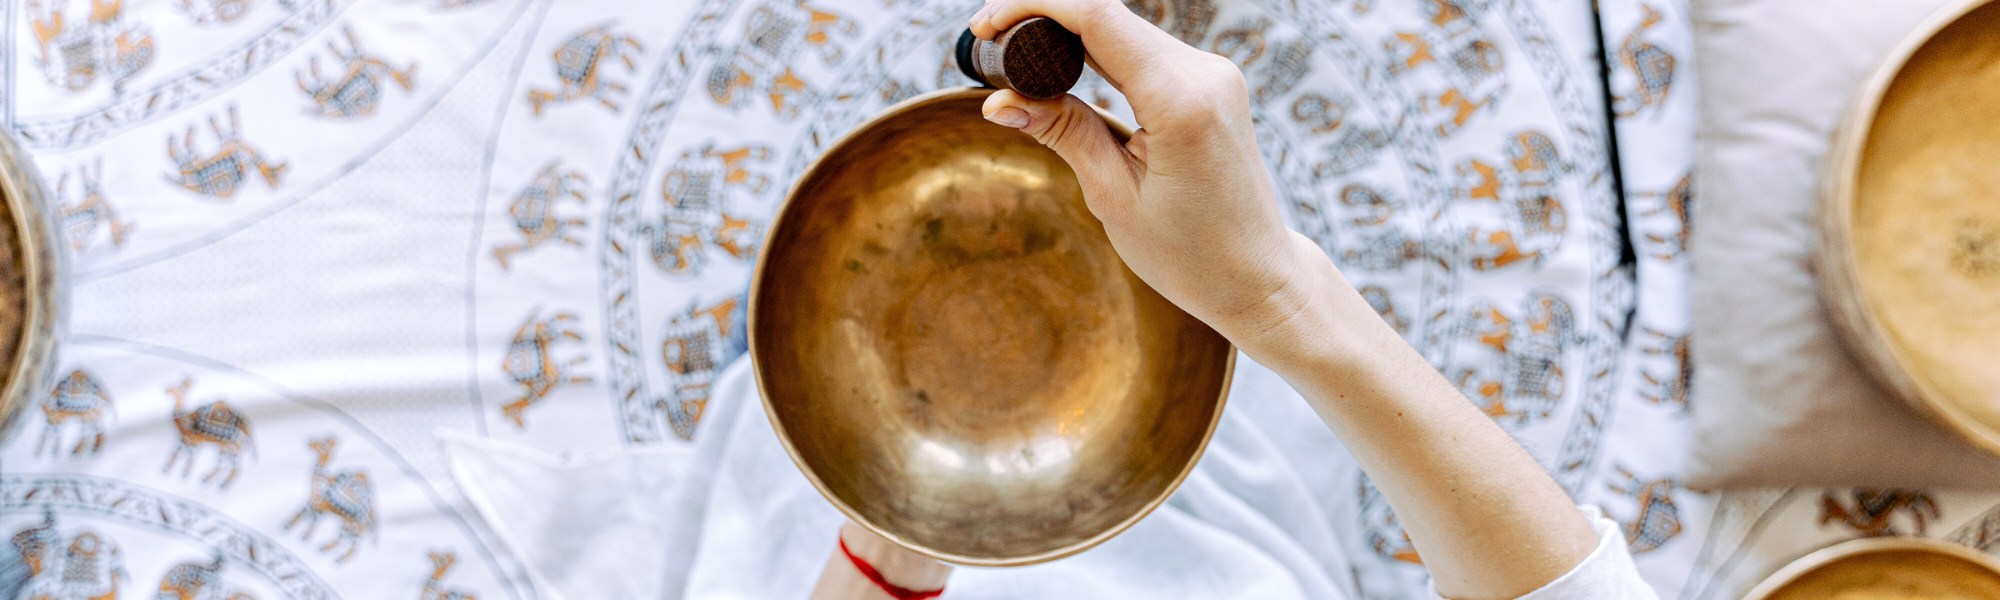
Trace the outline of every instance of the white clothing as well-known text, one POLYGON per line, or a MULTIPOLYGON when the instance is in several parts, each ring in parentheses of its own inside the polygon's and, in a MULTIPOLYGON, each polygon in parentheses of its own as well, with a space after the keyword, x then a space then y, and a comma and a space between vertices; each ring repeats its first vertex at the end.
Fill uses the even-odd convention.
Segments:
MULTIPOLYGON (((1371 597, 1356 587, 1349 555, 1369 549, 1343 547, 1336 529, 1355 526, 1339 516, 1358 514, 1339 500, 1350 496, 1352 461, 1310 409, 1276 374, 1243 358, 1224 417, 1199 464, 1169 501, 1129 530, 1099 546, 1070 558, 1019 568, 959 568, 951 575, 944 600, 1035 598, 1151 598, 1338 599, 1371 597)), ((616 549, 628 559, 612 563, 623 571, 642 557, 667 563, 657 598, 803 598, 810 592, 833 549, 843 517, 811 486, 783 450, 765 416, 748 361, 739 361, 719 378, 709 420, 681 479, 647 514, 628 518, 605 514, 593 519, 553 519, 561 531, 519 532, 525 538, 562 538, 570 548, 616 549)), ((560 514, 576 502, 575 485, 587 485, 601 495, 660 488, 620 475, 648 472, 593 464, 588 470, 602 480, 550 487, 545 471, 496 468, 508 453, 477 451, 478 438, 458 438, 453 454, 462 481, 484 512, 510 506, 560 514)), ((1639 579, 1617 525, 1592 508, 1586 509, 1602 538, 1600 547, 1571 573, 1528 596, 1534 600, 1652 600, 1655 594, 1639 579)), ((562 577, 540 577, 552 598, 613 597, 598 582, 629 581, 629 573, 592 574, 592 561, 564 561, 562 577)))

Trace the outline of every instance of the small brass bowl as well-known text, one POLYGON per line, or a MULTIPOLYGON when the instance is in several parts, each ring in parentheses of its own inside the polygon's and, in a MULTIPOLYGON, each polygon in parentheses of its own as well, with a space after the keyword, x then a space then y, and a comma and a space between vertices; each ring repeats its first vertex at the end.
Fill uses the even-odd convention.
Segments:
POLYGON ((1878 537, 1850 540, 1822 548, 1784 566, 1746 593, 1742 600, 1818 600, 1827 599, 1932 600, 1983 600, 2000 597, 2000 561, 1972 548, 1933 539, 1916 537, 1878 537))
POLYGON ((958 89, 931 93, 889 108, 836 143, 800 178, 772 224, 751 293, 749 348, 772 425, 798 467, 829 500, 855 522, 905 547, 945 561, 978 566, 1024 565, 1072 555, 1118 534, 1165 500, 1195 464, 1219 419, 1234 365, 1234 349, 1221 335, 1168 302, 1128 270, 1085 205, 1075 174, 1061 158, 1024 134, 982 120, 979 107, 991 90, 958 89))
POLYGON ((2000 373, 1992 359, 2000 354, 2000 208, 1993 191, 2000 183, 2000 130, 1992 126, 2000 117, 2000 0, 1956 0, 1920 25, 1874 70, 1851 101, 1831 145, 1822 174, 1817 261, 1823 297, 1842 340, 1864 370, 1887 391, 1987 451, 2000 454, 2000 373))

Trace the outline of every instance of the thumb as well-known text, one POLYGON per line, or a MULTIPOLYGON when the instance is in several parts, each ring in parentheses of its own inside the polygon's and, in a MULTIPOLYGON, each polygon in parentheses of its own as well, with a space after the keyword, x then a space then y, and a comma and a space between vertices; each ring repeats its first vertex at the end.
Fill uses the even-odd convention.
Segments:
POLYGON ((989 96, 981 110, 988 120, 1000 125, 1020 130, 1057 153, 1075 172, 1088 200, 1093 205, 1115 198, 1120 202, 1128 202, 1135 195, 1138 176, 1142 165, 1113 134, 1106 123, 1092 107, 1073 95, 1042 101, 1030 100, 1010 90, 1000 90, 989 96))

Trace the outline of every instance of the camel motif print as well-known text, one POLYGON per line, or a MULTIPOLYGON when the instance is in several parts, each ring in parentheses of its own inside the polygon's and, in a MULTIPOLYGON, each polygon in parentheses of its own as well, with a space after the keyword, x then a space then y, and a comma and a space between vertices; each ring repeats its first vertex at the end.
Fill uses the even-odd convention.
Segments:
POLYGON ((113 414, 113 401, 96 379, 84 370, 78 369, 60 381, 43 400, 42 407, 47 425, 38 443, 36 455, 46 454, 53 456, 60 452, 64 430, 70 421, 77 421, 79 433, 76 444, 70 451, 71 456, 80 456, 87 452, 94 455, 101 449, 104 439, 103 418, 113 414))
POLYGON ((329 553, 344 546, 346 550, 335 561, 342 564, 354 556, 363 537, 372 536, 379 543, 374 489, 366 471, 362 469, 335 471, 327 467, 337 444, 337 438, 328 437, 308 442, 317 457, 311 476, 309 496, 305 505, 283 528, 288 532, 303 521, 305 525, 300 540, 310 540, 322 516, 332 516, 340 522, 338 536, 320 547, 321 552, 329 553))
POLYGON ((1538 264, 1560 247, 1567 224, 1567 214, 1557 193, 1558 176, 1569 171, 1569 166, 1561 161, 1554 144, 1546 135, 1531 131, 1518 134, 1509 141, 1506 166, 1497 168, 1475 159, 1462 162, 1456 170, 1462 181, 1458 194, 1461 201, 1499 202, 1504 225, 1494 232, 1473 227, 1468 234, 1473 256, 1470 266, 1481 271, 1501 268, 1525 261, 1529 264, 1538 264))
POLYGON ((102 75, 110 80, 114 94, 123 92, 125 83, 150 64, 155 54, 152 32, 143 26, 123 21, 124 0, 92 0, 87 20, 82 23, 66 22, 66 0, 28 0, 26 9, 41 52, 37 61, 49 82, 76 93, 86 90, 102 75))
POLYGON ((223 556, 218 552, 209 563, 187 562, 170 568, 161 579, 156 600, 256 600, 255 596, 245 591, 228 589, 228 585, 221 575, 224 565, 223 556))
POLYGON ((178 443, 161 472, 168 473, 185 456, 185 465, 181 476, 185 478, 191 475, 201 446, 216 446, 217 458, 215 465, 201 480, 203 484, 216 483, 219 489, 227 490, 239 473, 241 462, 241 456, 246 447, 254 456, 255 448, 249 420, 225 401, 217 400, 191 410, 187 408, 189 391, 192 384, 191 378, 185 378, 180 384, 168 388, 166 392, 173 397, 173 422, 179 432, 178 443))
POLYGON ((1391 58, 1390 73, 1405 78, 1428 74, 1435 91, 1421 96, 1419 101, 1438 137, 1448 137, 1461 128, 1479 111, 1495 106, 1506 91, 1505 58, 1499 46, 1485 36, 1476 21, 1487 7, 1482 0, 1429 0, 1425 6, 1427 26, 1416 32, 1400 32, 1384 44, 1391 58))
POLYGON ((1921 536, 1926 534, 1928 523, 1942 517, 1939 503, 1927 492, 1917 490, 1861 488, 1852 490, 1852 504, 1844 502, 1837 491, 1827 491, 1822 495, 1819 522, 1821 526, 1839 521, 1856 532, 1868 537, 1900 535, 1892 521, 1898 511, 1907 512, 1913 526, 1914 535, 1921 536))
POLYGON ((1691 350, 1687 333, 1672 334, 1649 327, 1641 327, 1642 339, 1649 343, 1642 351, 1646 355, 1667 357, 1672 368, 1665 374, 1642 368, 1640 375, 1650 388, 1641 392, 1641 397, 1654 404, 1672 406, 1685 413, 1689 408, 1688 392, 1691 386, 1692 374, 1691 350))
POLYGON ((477 596, 458 589, 453 589, 446 587, 443 581, 446 574, 455 563, 455 554, 431 552, 429 557, 433 565, 432 573, 424 585, 419 600, 476 600, 477 596))
POLYGON ((1633 500, 1637 507, 1637 514, 1629 521, 1623 523, 1624 533, 1630 552, 1635 555, 1642 554, 1656 550, 1681 532, 1682 528, 1679 512, 1672 495, 1678 484, 1671 478, 1642 481, 1624 466, 1617 466, 1618 478, 1607 485, 1611 491, 1633 500))
POLYGON ((130 577, 124 566, 121 551, 114 540, 97 532, 85 530, 66 537, 60 531, 53 510, 45 508, 43 522, 16 533, 11 540, 28 568, 28 574, 19 597, 28 600, 116 600, 120 581, 129 581, 130 577))
POLYGON ((1641 3, 1642 23, 1625 37, 1618 51, 1618 64, 1636 79, 1635 88, 1628 94, 1615 97, 1612 102, 1617 116, 1628 117, 1637 115, 1640 111, 1650 109, 1656 110, 1663 106, 1669 94, 1675 75, 1676 59, 1671 53, 1643 39, 1643 35, 1663 21, 1663 15, 1651 6, 1641 3))
POLYGON ((739 260, 748 260, 755 256, 763 228, 752 220, 729 215, 725 205, 732 192, 758 194, 768 189, 770 177, 751 171, 751 163, 767 161, 772 153, 767 147, 755 146, 719 151, 709 144, 696 150, 685 152, 669 168, 662 185, 663 213, 658 222, 645 226, 640 233, 649 241, 652 259, 659 268, 672 275, 698 274, 707 263, 707 248, 712 246, 739 260))
POLYGON ((1566 381, 1563 365, 1567 350, 1581 344, 1570 303, 1553 293, 1535 292, 1526 297, 1522 312, 1512 317, 1489 301, 1476 301, 1465 330, 1468 338, 1489 350, 1495 359, 1478 367, 1457 369, 1452 378, 1463 392, 1493 418, 1524 422, 1549 416, 1564 396, 1566 381))
POLYGON ((561 218, 556 213, 557 205, 563 200, 573 198, 581 206, 587 208, 588 202, 582 191, 587 188, 587 181, 581 173, 571 170, 558 171, 559 160, 545 167, 530 184, 521 190, 509 207, 509 214, 524 237, 522 243, 495 247, 493 255, 504 271, 509 269, 509 258, 516 253, 532 249, 551 241, 559 241, 575 246, 583 246, 583 241, 571 235, 573 231, 584 227, 585 221, 580 218, 561 218))
POLYGON ((114 247, 121 247, 136 225, 130 221, 121 222, 116 210, 105 196, 102 187, 103 166, 101 158, 92 165, 78 168, 74 171, 79 189, 77 201, 70 203, 71 172, 67 171, 59 178, 56 189, 56 197, 61 203, 59 208, 61 221, 65 236, 69 241, 73 250, 79 253, 86 251, 97 237, 99 229, 108 229, 110 241, 114 247))
POLYGON ((392 79, 407 92, 414 89, 415 63, 399 71, 381 59, 369 56, 362 50, 351 29, 342 28, 348 49, 344 49, 330 40, 327 48, 342 65, 334 79, 323 77, 317 55, 309 58, 307 72, 295 72, 299 88, 311 97, 317 108, 312 114, 323 117, 349 119, 372 115, 377 109, 381 100, 384 78, 392 79))
POLYGON ((665 338, 662 344, 662 359, 672 376, 671 396, 656 402, 655 409, 666 414, 672 429, 684 438, 690 438, 706 407, 715 375, 747 351, 747 339, 741 321, 747 298, 739 295, 704 307, 691 303, 685 312, 670 319, 665 328, 665 338))
POLYGON ((538 117, 545 106, 551 103, 563 103, 582 98, 596 99, 615 113, 620 109, 613 96, 622 94, 628 89, 622 84, 602 77, 609 61, 615 59, 623 63, 629 72, 637 72, 637 59, 643 59, 643 48, 635 38, 612 33, 608 24, 578 33, 562 44, 553 54, 555 72, 561 82, 561 88, 554 91, 528 90, 527 97, 533 112, 538 117))
POLYGON ((586 361, 587 357, 580 356, 565 362, 559 362, 552 353, 553 346, 564 341, 579 342, 583 339, 578 330, 578 317, 569 313, 558 313, 546 319, 538 319, 539 309, 534 309, 513 338, 503 362, 503 369, 524 390, 521 398, 503 407, 503 414, 518 427, 525 427, 525 411, 532 405, 544 399, 559 386, 590 383, 591 377, 574 374, 576 366, 586 361))
POLYGON ((740 109, 751 102, 751 95, 743 93, 747 90, 760 91, 768 98, 775 114, 788 119, 797 117, 801 108, 815 93, 807 82, 796 74, 792 62, 801 49, 811 48, 826 65, 838 64, 844 56, 844 43, 836 38, 854 39, 860 29, 856 22, 840 15, 810 7, 801 0, 789 2, 780 0, 761 4, 752 10, 745 26, 744 37, 710 72, 705 85, 712 99, 722 105, 740 109))
POLYGON ((1643 238, 1653 250, 1653 257, 1666 261, 1673 261, 1684 258, 1690 234, 1690 213, 1692 202, 1691 173, 1685 175, 1667 192, 1639 192, 1633 196, 1655 202, 1659 205, 1645 210, 1640 214, 1647 217, 1666 214, 1674 226, 1670 231, 1647 233, 1643 238))
POLYGON ((204 25, 233 23, 249 13, 255 4, 255 0, 177 0, 177 7, 197 23, 204 25))
POLYGON ((229 199, 237 193, 252 170, 256 171, 270 187, 275 188, 280 185, 286 164, 268 162, 260 152, 243 140, 236 107, 232 104, 228 109, 229 126, 226 130, 214 116, 209 117, 210 128, 221 142, 216 152, 204 156, 195 149, 194 142, 196 128, 191 124, 178 142, 170 134, 167 146, 169 155, 180 171, 179 177, 168 175, 168 180, 196 193, 225 200, 229 199))

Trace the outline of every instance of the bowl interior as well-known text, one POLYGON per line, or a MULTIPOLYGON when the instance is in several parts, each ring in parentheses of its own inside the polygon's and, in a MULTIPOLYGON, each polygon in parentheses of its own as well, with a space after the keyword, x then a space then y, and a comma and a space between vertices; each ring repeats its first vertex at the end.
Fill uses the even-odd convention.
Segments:
POLYGON ((1851 228, 1858 287, 1893 354, 1931 402, 1937 402, 1960 423, 1982 428, 1986 439, 2000 439, 2000 369, 1993 368, 1993 357, 2000 356, 2000 194, 2000 80, 2000 2, 1973 9, 1942 29, 1912 54, 1884 91, 1869 129, 1856 175, 1851 228))
POLYGON ((1059 157, 1022 133, 983 121, 979 108, 988 91, 964 90, 923 97, 892 108, 836 145, 798 183, 774 225, 753 293, 751 347, 772 422, 800 467, 828 498, 858 522, 910 548, 961 564, 1008 565, 1058 558, 1108 538, 1164 500, 1196 460, 1219 416, 1234 353, 1222 336, 1166 301, 1124 267, 1086 206, 1074 174, 1059 157))
POLYGON ((1995 562, 1978 551, 1940 541, 1917 538, 1864 538, 1835 545, 1808 555, 1784 567, 1745 596, 1745 600, 1783 600, 1862 599, 1900 600, 1968 600, 2000 598, 2000 571, 1995 571, 1995 562))

